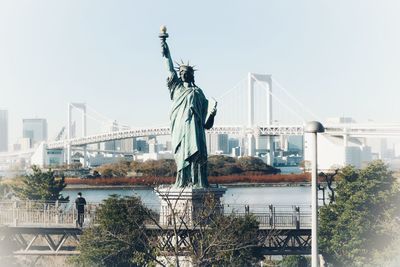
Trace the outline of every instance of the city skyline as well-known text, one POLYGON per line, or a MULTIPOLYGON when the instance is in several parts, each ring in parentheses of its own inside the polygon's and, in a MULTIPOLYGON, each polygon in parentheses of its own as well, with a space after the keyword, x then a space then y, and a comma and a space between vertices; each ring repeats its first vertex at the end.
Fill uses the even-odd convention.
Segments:
POLYGON ((31 3, 12 1, 5 1, 0 4, 0 33, 5 41, 0 44, 0 54, 3 59, 0 63, 2 96, 0 100, 0 108, 8 110, 9 122, 9 144, 13 143, 22 136, 22 118, 42 117, 48 120, 50 140, 66 123, 67 102, 86 102, 111 118, 128 125, 142 127, 167 124, 170 106, 159 46, 158 32, 161 24, 167 25, 170 36, 169 40, 174 60, 189 60, 199 68, 196 78, 198 85, 209 95, 217 98, 231 88, 249 72, 268 73, 281 82, 301 102, 322 118, 342 116, 352 116, 358 121, 399 122, 395 115, 400 111, 396 104, 400 79, 397 75, 400 63, 400 54, 397 48, 400 41, 400 35, 397 31, 399 4, 393 1, 377 4, 372 1, 342 1, 314 3, 307 1, 292 3, 255 1, 251 3, 233 2, 229 6, 212 2, 192 3, 190 7, 165 3, 145 3, 97 1, 78 2, 68 1, 31 3))

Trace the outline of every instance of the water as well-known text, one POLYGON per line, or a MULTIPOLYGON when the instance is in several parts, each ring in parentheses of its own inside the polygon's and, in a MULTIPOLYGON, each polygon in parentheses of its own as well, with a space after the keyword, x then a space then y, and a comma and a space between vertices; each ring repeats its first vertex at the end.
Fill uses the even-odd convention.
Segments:
MULTIPOLYGON (((228 188, 222 200, 226 203, 242 205, 244 204, 251 205, 267 205, 271 204, 276 205, 310 205, 311 201, 311 188, 304 186, 297 186, 289 187, 285 186, 279 187, 268 187, 234 187, 228 188)), ((153 204, 159 204, 159 198, 153 190, 140 188, 136 189, 127 189, 69 189, 63 191, 63 196, 70 196, 71 201, 76 198, 78 192, 82 192, 83 196, 89 202, 100 202, 112 194, 118 194, 122 196, 130 196, 135 195, 140 196, 144 203, 153 204)))
POLYGON ((285 167, 276 167, 280 169, 282 174, 292 174, 290 173, 298 174, 303 172, 304 171, 299 168, 301 167, 295 166, 289 166, 285 167))

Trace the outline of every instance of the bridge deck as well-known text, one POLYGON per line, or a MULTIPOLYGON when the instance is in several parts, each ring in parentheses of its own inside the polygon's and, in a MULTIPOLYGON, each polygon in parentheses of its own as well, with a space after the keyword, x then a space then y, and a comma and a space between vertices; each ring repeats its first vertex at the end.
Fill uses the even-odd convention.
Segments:
MULTIPOLYGON (((96 210, 99 205, 89 204, 85 213, 85 223, 83 228, 76 228, 76 221, 77 215, 73 206, 67 204, 30 202, 13 203, 9 202, 0 203, 0 240, 10 240, 19 246, 15 254, 22 255, 72 255, 80 253, 76 250, 81 235, 86 227, 96 225, 96 210)), ((311 238, 310 221, 311 215, 305 206, 301 208, 303 212, 299 212, 301 207, 289 206, 268 206, 254 207, 235 205, 227 205, 224 209, 227 214, 241 217, 251 213, 259 221, 259 236, 265 240, 261 249, 266 255, 289 254, 308 254, 311 238), (238 212, 241 210, 246 212, 238 212)), ((170 225, 158 225, 149 222, 146 226, 147 231, 160 231, 172 241, 174 227, 170 225)), ((186 238, 187 231, 199 231, 189 226, 179 230, 181 237, 186 238)), ((154 216, 161 216, 156 211, 154 216)), ((155 218, 156 222, 160 220, 155 218)))

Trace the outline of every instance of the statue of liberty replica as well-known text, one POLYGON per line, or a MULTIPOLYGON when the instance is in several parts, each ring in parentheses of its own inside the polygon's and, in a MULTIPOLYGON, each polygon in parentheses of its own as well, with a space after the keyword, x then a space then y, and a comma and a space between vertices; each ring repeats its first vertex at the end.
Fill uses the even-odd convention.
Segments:
POLYGON ((206 188, 209 186, 207 176, 207 151, 205 133, 205 129, 210 129, 213 125, 216 112, 216 102, 211 100, 207 100, 202 91, 195 83, 194 76, 195 69, 188 64, 177 64, 175 69, 169 48, 166 40, 168 36, 166 32, 166 27, 162 25, 160 36, 161 41, 162 53, 168 73, 167 84, 172 102, 172 106, 170 116, 170 124, 172 144, 172 148, 177 168, 177 175, 174 187, 179 188, 183 188, 189 186, 196 188, 206 188))
POLYGON ((159 196, 161 201, 160 220, 160 225, 170 225, 173 218, 185 221, 185 225, 191 225, 198 216, 198 211, 204 208, 205 199, 212 199, 219 212, 223 212, 220 208, 220 199, 226 190, 225 188, 210 186, 207 177, 207 152, 205 131, 213 126, 214 122, 214 118, 217 112, 215 100, 208 100, 201 89, 195 83, 194 74, 195 68, 185 63, 174 65, 168 45, 166 41, 168 37, 165 26, 162 26, 159 36, 161 40, 162 55, 168 72, 167 85, 172 102, 172 106, 170 114, 170 124, 172 144, 172 148, 177 168, 177 174, 174 186, 168 187, 157 188, 156 192, 159 196))

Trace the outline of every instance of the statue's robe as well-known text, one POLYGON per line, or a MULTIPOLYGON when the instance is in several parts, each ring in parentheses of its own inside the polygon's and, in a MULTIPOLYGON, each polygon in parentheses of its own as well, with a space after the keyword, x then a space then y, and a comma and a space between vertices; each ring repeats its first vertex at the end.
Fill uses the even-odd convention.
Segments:
POLYGON ((167 84, 170 91, 170 96, 173 103, 170 115, 172 146, 177 167, 177 175, 175 187, 184 187, 190 185, 197 187, 208 187, 206 167, 207 161, 207 153, 205 133, 205 125, 207 117, 208 107, 208 101, 205 97, 201 89, 195 86, 191 87, 185 87, 183 83, 174 71, 172 76, 168 78, 167 84))

